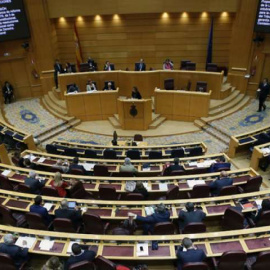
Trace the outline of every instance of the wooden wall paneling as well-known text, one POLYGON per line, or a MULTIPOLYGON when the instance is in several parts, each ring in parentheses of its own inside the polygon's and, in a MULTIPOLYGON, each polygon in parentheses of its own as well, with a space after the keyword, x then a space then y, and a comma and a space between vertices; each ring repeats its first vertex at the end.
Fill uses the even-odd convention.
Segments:
POLYGON ((189 115, 193 117, 195 117, 195 119, 198 119, 200 117, 207 117, 208 115, 210 103, 210 97, 204 94, 198 95, 200 93, 196 93, 196 96, 195 94, 190 96, 190 108, 189 115))
POLYGON ((75 95, 69 94, 71 95, 66 95, 66 101, 68 113, 69 116, 74 116, 79 118, 80 120, 81 118, 81 117, 85 115, 85 109, 84 96, 82 95, 75 95))
POLYGON ((188 121, 189 121, 190 114, 189 116, 190 106, 190 95, 188 91, 187 93, 183 93, 180 95, 176 94, 178 93, 173 94, 173 120, 188 121))
POLYGON ((174 96, 169 92, 159 92, 159 93, 155 95, 155 112, 164 116, 168 119, 174 119, 172 118, 173 112, 173 108, 174 96))
POLYGON ((118 92, 114 91, 105 91, 101 97, 100 99, 101 107, 101 115, 104 120, 107 120, 109 116, 111 116, 115 114, 117 114, 117 104, 118 92))
POLYGON ((83 102, 85 109, 85 115, 88 116, 90 116, 86 119, 93 120, 97 120, 102 119, 102 111, 101 102, 101 98, 103 98, 103 94, 102 96, 98 93, 90 93, 92 94, 87 94, 83 95, 83 102))

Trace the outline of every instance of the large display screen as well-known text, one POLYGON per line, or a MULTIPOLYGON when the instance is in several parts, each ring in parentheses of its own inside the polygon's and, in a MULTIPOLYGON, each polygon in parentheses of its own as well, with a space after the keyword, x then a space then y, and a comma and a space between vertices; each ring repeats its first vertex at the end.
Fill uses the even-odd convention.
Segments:
POLYGON ((25 12, 23 0, 0 0, 0 42, 3 41, 18 39, 21 39, 30 37, 30 32, 29 30, 27 18, 25 12))

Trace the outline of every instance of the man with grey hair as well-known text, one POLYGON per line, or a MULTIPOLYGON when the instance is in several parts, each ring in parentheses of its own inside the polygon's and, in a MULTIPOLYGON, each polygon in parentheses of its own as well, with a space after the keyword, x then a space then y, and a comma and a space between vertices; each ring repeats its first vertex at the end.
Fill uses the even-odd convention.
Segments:
POLYGON ((68 201, 65 199, 61 201, 61 208, 57 209, 55 212, 55 217, 58 218, 65 218, 71 220, 74 226, 74 228, 76 228, 81 224, 82 220, 82 214, 80 209, 79 209, 76 205, 74 209, 70 209, 68 205, 68 201))
MULTIPOLYGON (((28 248, 22 248, 14 244, 15 240, 12 234, 6 234, 4 237, 4 243, 1 243, 0 246, 0 252, 3 253, 8 254, 11 258, 18 269, 20 268, 21 264, 27 261, 29 257, 28 256, 28 248)), ((23 242, 23 245, 25 246, 28 244, 25 242, 23 242)))
POLYGON ((153 231, 155 224, 162 222, 166 222, 170 221, 170 214, 169 210, 166 209, 165 205, 161 203, 162 204, 157 205, 155 212, 155 213, 150 216, 143 217, 132 213, 128 213, 128 216, 133 218, 143 223, 143 230, 145 235, 148 235, 148 232, 153 233, 153 231))
POLYGON ((41 190, 43 186, 44 188, 45 182, 45 181, 37 179, 36 175, 37 176, 35 171, 31 171, 30 170, 29 175, 25 180, 24 184, 29 187, 30 187, 31 193, 36 194, 41 194, 41 190))
POLYGON ((126 157, 123 165, 120 166, 120 172, 130 172, 136 174, 138 172, 136 168, 131 164, 131 159, 127 157, 126 157))
POLYGON ((177 253, 177 270, 182 270, 182 268, 186 263, 190 263, 203 262, 206 258, 204 251, 195 247, 190 239, 186 237, 182 240, 182 244, 178 250, 177 253))
POLYGON ((233 185, 233 181, 228 175, 226 171, 221 171, 219 179, 218 179, 214 181, 209 185, 213 196, 219 196, 221 189, 224 187, 233 185))

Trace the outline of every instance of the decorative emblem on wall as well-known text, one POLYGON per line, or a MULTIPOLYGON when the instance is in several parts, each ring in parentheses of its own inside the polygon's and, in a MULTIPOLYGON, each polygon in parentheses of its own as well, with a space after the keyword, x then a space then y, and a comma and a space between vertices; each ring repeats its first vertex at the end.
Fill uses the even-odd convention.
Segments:
POLYGON ((133 103, 133 105, 131 105, 130 111, 130 115, 134 117, 138 114, 138 112, 136 107, 133 103))

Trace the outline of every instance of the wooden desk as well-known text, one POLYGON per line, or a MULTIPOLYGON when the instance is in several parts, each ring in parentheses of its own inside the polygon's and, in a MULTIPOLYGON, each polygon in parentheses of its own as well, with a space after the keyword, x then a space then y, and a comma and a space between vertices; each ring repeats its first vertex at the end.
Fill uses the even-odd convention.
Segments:
POLYGON ((94 120, 107 120, 111 116, 117 113, 117 100, 119 89, 115 90, 105 91, 98 91, 90 93, 85 92, 81 92, 73 94, 66 94, 65 92, 65 96, 67 107, 68 115, 77 117, 83 121, 94 120))
POLYGON ((205 93, 192 91, 168 90, 160 90, 156 88, 155 91, 155 109, 156 113, 160 114, 170 120, 193 121, 201 117, 207 117, 208 115, 210 103, 210 98, 212 91, 205 93))
POLYGON ((194 71, 176 70, 162 70, 138 72, 130 71, 122 71, 109 71, 87 72, 83 72, 64 74, 60 74, 58 78, 61 91, 61 96, 64 100, 64 94, 66 90, 66 86, 69 84, 76 83, 81 90, 85 88, 86 82, 90 79, 96 82, 99 89, 103 89, 105 81, 114 81, 116 87, 119 87, 119 96, 131 96, 132 87, 137 86, 143 98, 149 98, 154 95, 154 90, 156 87, 160 88, 164 88, 164 79, 173 78, 175 82, 175 88, 182 89, 186 87, 189 81, 191 84, 191 91, 195 90, 197 81, 205 81, 208 85, 208 89, 212 89, 212 98, 217 99, 221 99, 221 91, 223 80, 223 72, 220 73, 216 72, 194 71))
POLYGON ((259 163, 262 158, 266 158, 270 156, 270 154, 262 152, 264 148, 268 148, 270 147, 270 143, 266 143, 266 144, 259 145, 254 147, 253 149, 253 153, 252 154, 250 166, 255 170, 258 170, 259 166, 259 163))
POLYGON ((142 100, 134 99, 118 99, 117 101, 119 120, 122 129, 127 130, 147 130, 149 126, 152 121, 152 103, 151 99, 140 99, 142 100))

